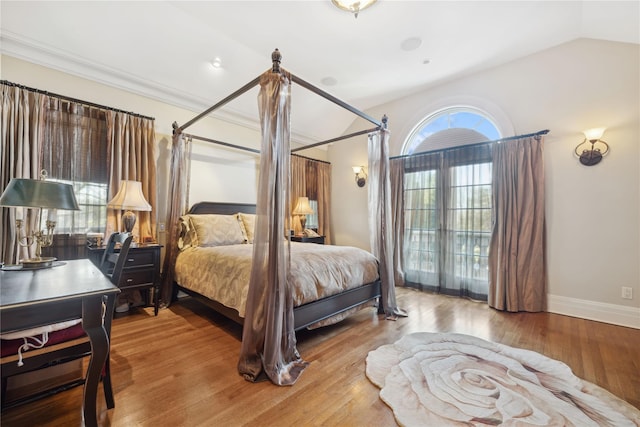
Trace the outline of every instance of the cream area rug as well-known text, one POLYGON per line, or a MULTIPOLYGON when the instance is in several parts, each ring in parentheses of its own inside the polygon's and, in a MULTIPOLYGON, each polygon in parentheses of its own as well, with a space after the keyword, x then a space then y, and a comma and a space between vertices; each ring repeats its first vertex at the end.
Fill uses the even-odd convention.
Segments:
POLYGON ((366 376, 381 389, 380 398, 391 407, 398 423, 403 426, 490 426, 494 425, 519 426, 640 426, 640 411, 602 388, 576 377, 567 365, 532 351, 514 348, 462 334, 412 333, 392 344, 382 346, 368 354, 366 361, 366 376))

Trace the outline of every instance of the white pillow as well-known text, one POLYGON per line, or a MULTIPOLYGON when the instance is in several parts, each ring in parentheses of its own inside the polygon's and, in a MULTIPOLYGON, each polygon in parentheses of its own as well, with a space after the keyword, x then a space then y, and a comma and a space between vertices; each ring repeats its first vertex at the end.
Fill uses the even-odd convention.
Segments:
POLYGON ((200 246, 217 246, 239 244, 244 243, 245 239, 241 228, 235 215, 201 214, 195 215, 188 215, 190 224, 189 229, 187 234, 190 238, 190 245, 195 247, 200 246))

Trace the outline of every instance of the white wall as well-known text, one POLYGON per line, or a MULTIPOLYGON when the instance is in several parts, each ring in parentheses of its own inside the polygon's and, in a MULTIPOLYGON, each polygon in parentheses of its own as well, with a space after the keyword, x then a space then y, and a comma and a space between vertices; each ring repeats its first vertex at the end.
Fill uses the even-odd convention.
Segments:
MULTIPOLYGON (((549 310, 631 326, 640 327, 640 60, 638 45, 582 39, 574 41, 499 67, 440 85, 368 111, 374 117, 389 116, 391 155, 398 155, 410 130, 436 106, 464 101, 506 116, 511 121, 515 133, 520 134, 549 129, 545 147, 547 236, 549 288, 549 310), (611 150, 601 163, 593 167, 581 166, 573 150, 583 139, 582 130, 600 126, 608 127, 603 137, 611 146, 611 150), (633 300, 621 299, 622 286, 633 288, 633 300)), ((335 244, 350 244, 369 249, 366 189, 356 188, 350 166, 365 163, 367 156, 366 137, 332 146, 328 158, 333 164, 333 228, 335 244)))

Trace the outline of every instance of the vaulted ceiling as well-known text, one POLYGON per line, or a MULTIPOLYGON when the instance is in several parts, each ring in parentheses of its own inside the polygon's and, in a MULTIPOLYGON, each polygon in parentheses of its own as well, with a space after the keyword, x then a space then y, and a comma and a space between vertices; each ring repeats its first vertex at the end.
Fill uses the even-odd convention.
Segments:
MULTIPOLYGON (((376 106, 452 79, 493 67, 578 38, 592 38, 640 44, 640 10, 638 1, 406 1, 380 0, 357 17, 333 6, 330 0, 304 1, 8 1, 0 2, 1 18, 0 47, 2 53, 198 112, 205 110, 252 80, 271 66, 271 53, 276 47, 283 53, 282 66, 300 78, 363 110, 376 106), (211 63, 218 57, 222 67, 214 68, 211 63)), ((340 136, 353 123, 355 115, 294 85, 292 96, 292 126, 295 140, 305 144, 340 136)), ((255 88, 215 113, 222 118, 251 125, 256 123, 257 105, 255 88)))

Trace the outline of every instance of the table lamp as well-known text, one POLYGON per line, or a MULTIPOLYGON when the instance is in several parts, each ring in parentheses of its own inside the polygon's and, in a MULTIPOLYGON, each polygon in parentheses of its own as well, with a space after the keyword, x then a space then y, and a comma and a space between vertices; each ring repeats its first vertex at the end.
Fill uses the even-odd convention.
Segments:
POLYGON ((137 219, 133 211, 151 211, 152 209, 151 205, 146 200, 142 191, 141 182, 125 180, 120 182, 120 187, 116 195, 108 202, 107 207, 113 209, 126 210, 122 217, 122 221, 126 232, 131 234, 137 219))
POLYGON ((16 207, 16 226, 19 244, 25 248, 36 243, 35 258, 22 259, 23 268, 37 268, 50 267, 57 258, 51 257, 41 257, 41 248, 51 246, 53 242, 53 233, 56 223, 56 210, 79 210, 73 187, 69 184, 50 181, 46 181, 47 173, 43 169, 40 180, 17 178, 12 178, 0 197, 0 206, 16 207), (23 225, 23 208, 39 208, 37 231, 28 233, 23 237, 20 236, 23 225), (48 213, 46 221, 46 231, 41 230, 43 209, 47 209, 48 213))
POLYGON ((292 213, 293 215, 298 215, 300 220, 301 226, 304 231, 306 222, 306 215, 315 213, 311 207, 310 208, 308 197, 300 197, 297 199, 297 203, 292 213))

